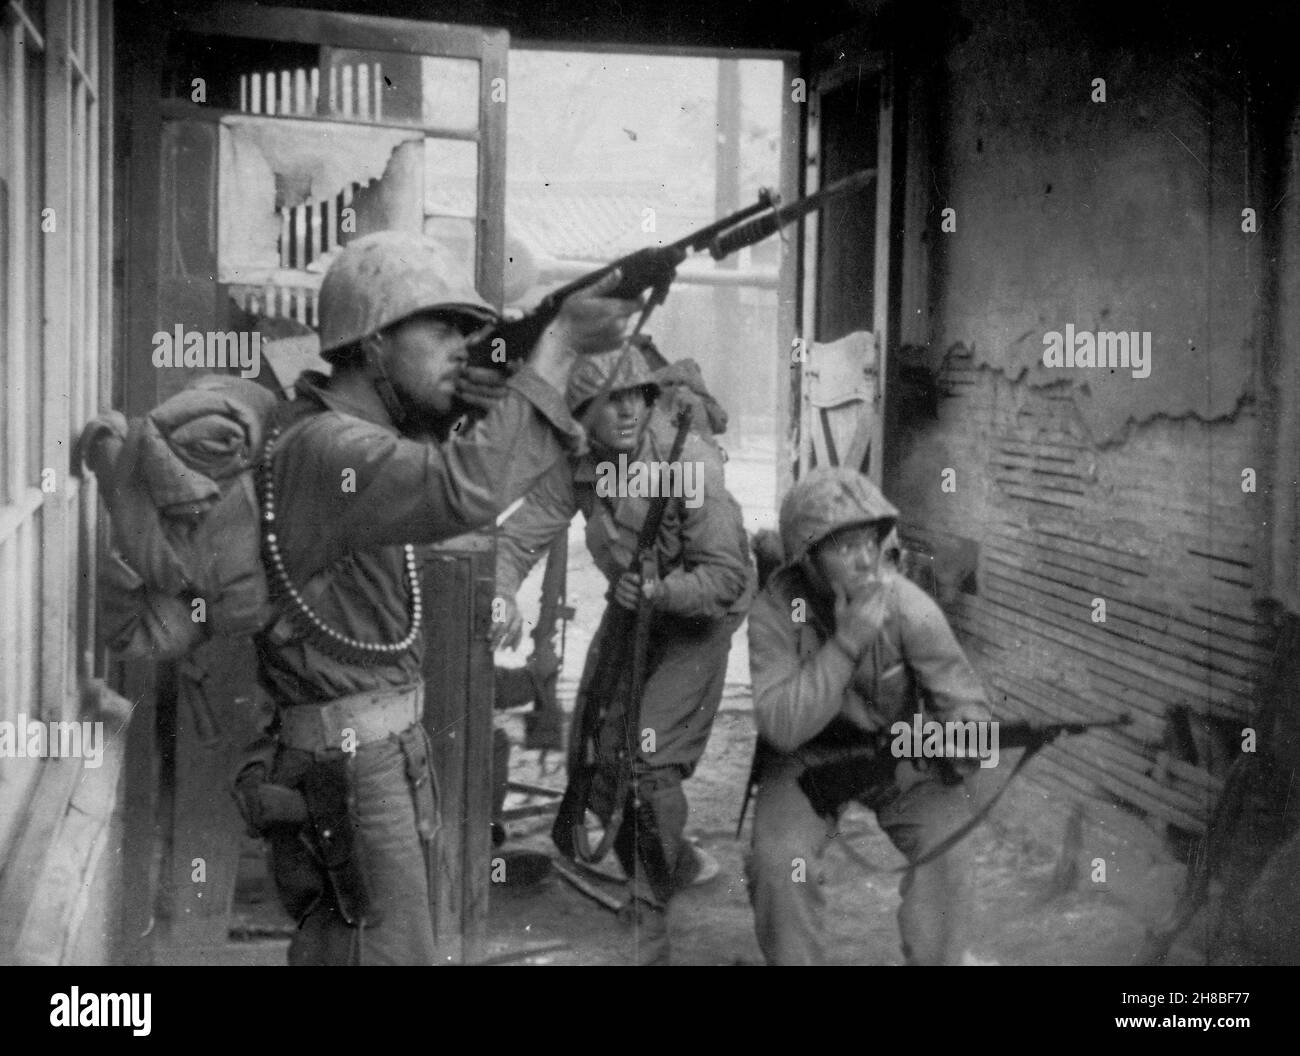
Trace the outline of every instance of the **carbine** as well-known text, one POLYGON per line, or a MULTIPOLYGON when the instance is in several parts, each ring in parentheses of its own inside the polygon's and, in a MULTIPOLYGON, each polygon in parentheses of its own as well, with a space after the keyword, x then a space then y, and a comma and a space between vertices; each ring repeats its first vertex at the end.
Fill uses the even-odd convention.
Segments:
POLYGON ((604 296, 631 301, 650 291, 636 328, 638 333, 653 309, 665 300, 680 264, 691 254, 708 250, 717 261, 764 239, 833 198, 864 189, 875 180, 875 169, 864 169, 843 178, 814 193, 781 207, 778 196, 766 188, 759 191, 756 202, 697 230, 666 246, 643 248, 577 278, 546 295, 535 308, 519 319, 502 321, 492 329, 476 336, 469 350, 469 365, 481 367, 498 367, 526 357, 569 295, 596 283, 617 269, 623 275, 617 287, 604 296))

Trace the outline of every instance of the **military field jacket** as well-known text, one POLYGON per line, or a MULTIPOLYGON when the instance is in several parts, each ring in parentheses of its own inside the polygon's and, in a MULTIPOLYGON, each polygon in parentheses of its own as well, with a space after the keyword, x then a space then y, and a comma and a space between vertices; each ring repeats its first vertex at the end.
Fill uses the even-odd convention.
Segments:
MULTIPOLYGON (((389 643, 403 639, 409 626, 408 597, 402 543, 432 543, 490 524, 509 504, 522 495, 582 437, 558 392, 527 367, 511 377, 506 394, 474 429, 443 444, 410 440, 399 435, 378 402, 358 404, 331 390, 321 374, 305 373, 298 383, 298 399, 313 403, 315 412, 287 430, 273 457, 278 540, 290 577, 311 606, 333 628, 360 641, 389 643)), ((375 666, 347 664, 324 654, 286 614, 258 638, 263 682, 279 704, 322 703, 351 693, 412 683, 421 676, 423 637, 410 652, 375 666)))
POLYGON ((775 573, 751 609, 748 633, 755 716, 760 737, 779 752, 792 753, 818 736, 838 717, 871 734, 920 712, 941 722, 990 719, 981 684, 937 604, 920 588, 895 571, 887 573, 888 608, 881 634, 856 662, 833 639, 833 609, 814 598, 800 569, 788 566, 775 573))
MULTIPOLYGON (((755 581, 741 509, 725 487, 723 462, 717 449, 692 432, 688 435, 679 461, 691 464, 703 500, 694 509, 680 498, 670 502, 659 533, 658 550, 660 586, 652 604, 656 612, 682 617, 717 618, 746 611, 753 597, 755 581)), ((597 487, 599 479, 617 480, 618 459, 589 452, 552 468, 504 524, 498 537, 497 592, 510 597, 559 531, 565 531, 577 511, 585 514, 587 546, 601 572, 612 583, 634 563, 638 535, 653 499, 633 494, 604 496, 597 487)), ((667 461, 675 437, 672 424, 654 414, 643 432, 639 448, 623 461, 626 466, 667 461)))

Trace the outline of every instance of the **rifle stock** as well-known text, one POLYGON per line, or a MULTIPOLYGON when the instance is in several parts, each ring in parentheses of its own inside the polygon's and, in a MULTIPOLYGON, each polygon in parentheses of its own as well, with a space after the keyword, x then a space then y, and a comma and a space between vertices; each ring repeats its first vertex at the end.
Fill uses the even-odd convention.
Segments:
POLYGON ((529 749, 556 750, 562 748, 562 725, 563 713, 558 704, 556 689, 562 658, 556 649, 554 640, 559 620, 569 618, 571 612, 564 603, 568 552, 566 531, 560 531, 552 542, 548 554, 542 584, 538 621, 533 633, 533 650, 526 664, 535 687, 534 710, 525 715, 525 747, 529 749))

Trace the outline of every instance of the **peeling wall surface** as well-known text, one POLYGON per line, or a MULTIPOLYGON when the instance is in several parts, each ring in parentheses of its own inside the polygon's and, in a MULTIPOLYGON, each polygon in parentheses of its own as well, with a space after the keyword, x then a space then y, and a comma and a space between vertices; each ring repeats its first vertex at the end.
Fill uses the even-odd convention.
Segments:
POLYGON ((1250 383, 1253 359, 1252 317, 1263 272, 1259 238, 1242 231, 1243 207, 1267 208, 1251 198, 1245 156, 1244 88, 1233 70, 1217 68, 1208 54, 1170 43, 1176 33, 1144 45, 1103 41, 1087 4, 964 3, 975 30, 948 51, 950 122, 944 133, 949 194, 942 206, 956 209, 956 232, 944 235, 946 301, 939 347, 964 342, 978 361, 1038 385, 1069 379, 1084 421, 1096 439, 1114 438, 1128 420, 1190 414, 1212 419, 1233 413, 1250 383), (1077 332, 1134 331, 1151 334, 1150 376, 1137 379, 1124 369, 1045 369, 1043 335, 1071 324, 1077 332), (1104 81, 1105 102, 1093 101, 1097 79, 1104 81))
POLYGON ((935 131, 940 148, 933 215, 956 209, 956 231, 936 235, 932 342, 922 355, 940 393, 936 417, 896 410, 885 466, 885 489, 904 512, 904 540, 932 562, 937 594, 987 680, 997 714, 1045 719, 1131 713, 1134 726, 1063 741, 1034 765, 1069 794, 1121 800, 1182 831, 1202 830, 1270 666, 1271 633, 1257 606, 1268 585, 1269 454, 1275 439, 1258 392, 1269 270, 1263 239, 1242 229, 1245 206, 1270 223, 1250 169, 1243 78, 1169 33, 1141 46, 1115 39, 1086 4, 961 3, 965 26, 944 52, 946 84, 935 131), (1150 332, 1150 376, 1100 367, 1046 368, 1044 334, 1150 332), (1105 80, 1105 102, 1093 102, 1094 78, 1105 80), (955 470, 953 491, 941 488, 945 469, 955 470))
POLYGON ((1134 726, 1061 742, 1034 765, 1071 793, 1121 799, 1189 832, 1201 829, 1219 789, 1228 747, 1248 720, 1269 658, 1268 636, 1254 609, 1256 569, 1251 503, 1240 487, 1240 470, 1259 440, 1259 422, 1251 411, 1218 423, 1162 418, 1135 428, 1123 444, 1100 448, 1091 442, 1068 388, 1037 389, 977 363, 969 350, 959 347, 945 360, 938 422, 917 436, 886 478, 904 513, 903 534, 908 545, 933 556, 937 592, 955 628, 978 659, 997 714, 1049 721, 1130 713, 1134 726), (1170 742, 1170 717, 1186 713, 1197 749, 1191 753, 1170 742), (954 492, 940 491, 944 468, 954 469, 954 492))

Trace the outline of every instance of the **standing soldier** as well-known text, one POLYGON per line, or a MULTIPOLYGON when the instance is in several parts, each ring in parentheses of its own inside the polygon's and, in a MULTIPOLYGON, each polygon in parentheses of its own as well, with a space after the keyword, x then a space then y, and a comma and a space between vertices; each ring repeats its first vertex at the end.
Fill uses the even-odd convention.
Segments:
MULTIPOLYGON (((855 764, 808 765, 820 752, 824 758, 838 748, 869 746, 896 721, 912 722, 924 703, 937 721, 986 721, 990 718, 979 681, 935 602, 880 558, 898 512, 868 479, 850 469, 813 470, 790 490, 781 507, 779 524, 786 562, 766 583, 751 613, 749 632, 754 708, 759 737, 758 787, 749 883, 759 943, 769 964, 816 964, 824 961, 821 887, 813 873, 847 804, 856 798, 875 811, 878 823, 910 863, 902 877, 899 920, 904 958, 911 964, 957 963, 961 955, 970 894, 969 869, 960 843, 923 864, 921 860, 971 816, 966 782, 944 783, 941 767, 918 769, 918 761, 885 753, 855 764)), ((976 759, 949 759, 955 770, 969 775, 976 759)))
POLYGON ((616 466, 654 471, 669 458, 674 438, 673 424, 649 411, 658 389, 639 349, 629 348, 584 358, 570 379, 567 397, 572 414, 589 423, 590 452, 550 471, 504 525, 498 540, 497 592, 504 609, 495 634, 497 644, 517 645, 523 627, 514 595, 531 566, 580 509, 585 516, 587 546, 610 585, 607 608, 591 646, 580 685, 569 747, 569 778, 572 782, 584 748, 579 732, 584 707, 611 706, 600 736, 592 810, 604 819, 618 816, 614 755, 623 739, 621 701, 589 700, 596 672, 615 663, 619 644, 607 633, 618 607, 634 611, 644 596, 653 611, 638 729, 632 731, 631 786, 613 845, 632 888, 623 916, 635 928, 639 964, 668 964, 668 909, 673 895, 697 876, 702 860, 684 835, 688 807, 681 783, 692 774, 705 747, 723 690, 730 643, 751 602, 755 585, 740 507, 724 487, 723 464, 716 447, 689 433, 679 459, 681 471, 694 470, 695 495, 675 498, 668 506, 657 539, 658 578, 644 583, 633 569, 639 531, 653 501, 630 488, 618 495, 604 485, 616 466))
POLYGON ((353 240, 330 267, 320 290, 321 353, 332 364, 332 375, 303 374, 294 399, 269 433, 260 480, 266 562, 279 618, 257 637, 261 681, 277 712, 269 736, 253 748, 235 784, 249 827, 270 837, 273 875, 283 904, 300 926, 289 951, 290 964, 432 964, 435 954, 430 902, 430 842, 438 826, 435 786, 423 726, 421 595, 413 544, 435 542, 488 524, 562 457, 567 442, 579 436, 561 397, 576 350, 616 346, 632 304, 600 298, 606 284, 571 298, 510 382, 466 367, 466 336, 496 317, 442 248, 413 234, 381 232, 353 240), (470 434, 440 444, 430 440, 454 419, 456 396, 489 410, 470 434), (277 811, 295 801, 295 790, 305 799, 309 825, 275 824, 277 811))

